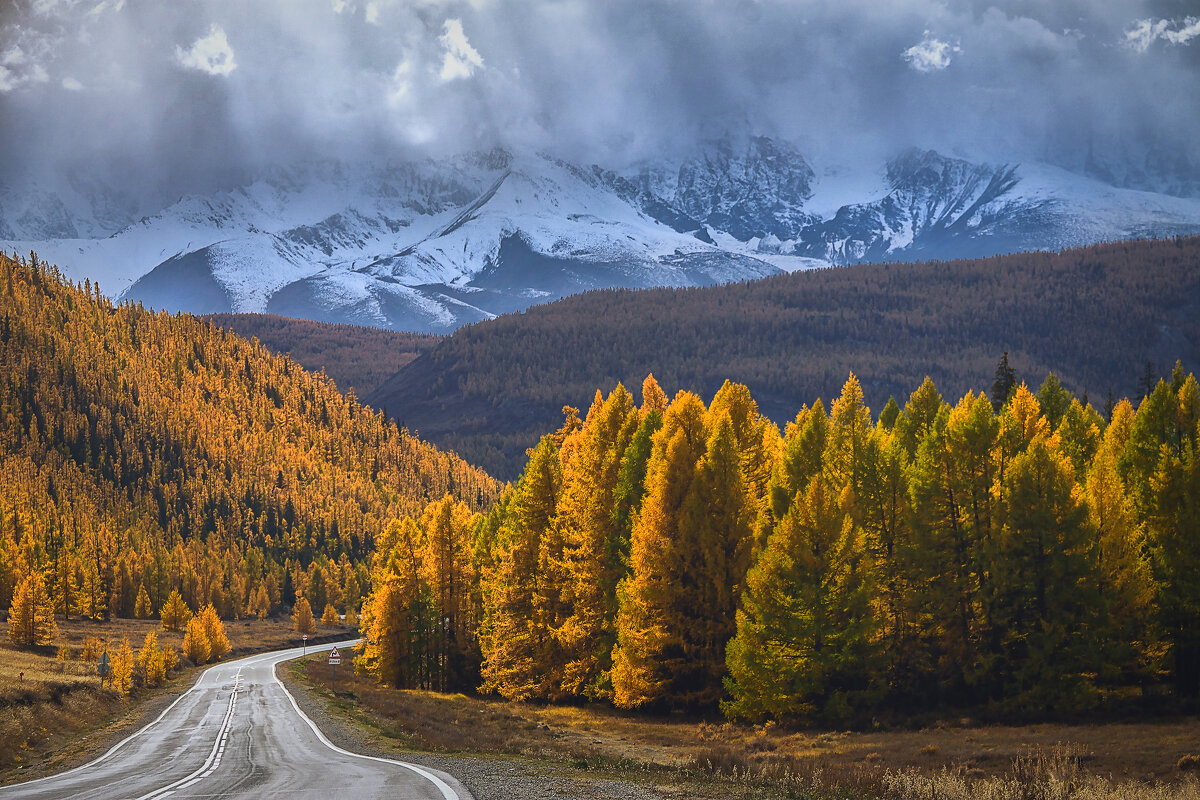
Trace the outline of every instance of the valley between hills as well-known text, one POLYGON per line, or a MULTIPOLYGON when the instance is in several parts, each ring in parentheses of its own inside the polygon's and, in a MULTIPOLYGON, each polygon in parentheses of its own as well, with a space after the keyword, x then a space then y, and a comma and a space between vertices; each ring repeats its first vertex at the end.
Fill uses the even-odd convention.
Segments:
MULTIPOLYGON (((6 380, 0 585, 13 620, 28 601, 34 650, 6 702, 25 716, 61 706, 81 709, 86 730, 159 695, 137 668, 127 690, 97 689, 76 643, 56 639, 51 622, 126 638, 116 620, 158 615, 170 594, 230 621, 254 617, 291 631, 300 601, 317 616, 359 625, 367 640, 340 695, 311 690, 375 748, 518 757, 515 768, 569 783, 581 798, 612 784, 665 796, 745 796, 815 790, 877 796, 955 796, 1071 781, 1096 795, 1195 791, 1188 740, 1193 678, 1188 570, 1200 399, 1194 378, 1197 239, 1168 239, 963 262, 841 268, 705 289, 594 292, 436 338, 262 317, 201 320, 112 303, 42 262, 4 258, 6 380), (531 451, 506 484, 414 437, 407 418, 425 400, 531 451), (1162 756, 1092 745, 1132 718, 1162 756), (488 737, 456 737, 431 721, 451 714, 489 719, 488 737), (369 399, 407 384, 412 402, 379 413, 369 399), (508 403, 460 405, 509 393, 524 410, 514 425, 508 403), (596 358, 613 352, 635 372, 616 377, 596 358), (863 365, 840 378, 829 373, 838 358, 863 365), (855 313, 816 315, 803 301, 855 313), (975 750, 949 746, 946 736, 979 741, 975 750), (551 394, 580 405, 549 412, 551 394), (1000 329, 993 343, 971 327, 1000 329), (611 375, 586 388, 584 373, 611 375)), ((20 733, 6 781, 41 759, 46 745, 20 733)), ((475 796, 488 797, 494 773, 481 766, 475 796)))

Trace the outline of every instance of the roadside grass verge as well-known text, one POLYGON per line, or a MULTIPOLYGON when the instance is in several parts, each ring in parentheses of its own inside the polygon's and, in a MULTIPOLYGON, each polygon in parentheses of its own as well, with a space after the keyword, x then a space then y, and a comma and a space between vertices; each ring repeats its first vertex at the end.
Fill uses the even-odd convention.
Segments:
POLYGON ((395 691, 353 674, 345 661, 337 668, 336 697, 330 693, 330 668, 321 656, 289 663, 288 676, 313 688, 323 701, 388 746, 401 749, 537 759, 549 769, 582 769, 647 785, 665 796, 681 797, 938 800, 1200 800, 1200 722, 1194 719, 1073 725, 982 726, 963 719, 921 729, 864 731, 787 730, 774 726, 730 725, 719 718, 647 717, 601 707, 547 706, 424 691, 395 691))

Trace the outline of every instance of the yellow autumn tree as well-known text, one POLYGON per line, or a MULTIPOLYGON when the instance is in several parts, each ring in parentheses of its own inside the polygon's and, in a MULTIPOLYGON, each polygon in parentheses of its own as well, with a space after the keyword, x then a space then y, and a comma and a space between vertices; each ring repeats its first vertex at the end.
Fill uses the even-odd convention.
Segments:
POLYGON ((335 627, 341 624, 341 619, 335 608, 332 604, 327 604, 325 608, 320 621, 323 626, 328 627, 335 627))
POLYGON ((685 607, 697 600, 680 589, 701 575, 691 565, 704 554, 694 551, 695 539, 684 540, 688 533, 683 522, 687 504, 692 500, 697 463, 704 456, 706 437, 704 404, 695 394, 680 391, 667 410, 662 427, 656 434, 646 477, 647 494, 632 534, 630 564, 631 572, 618 589, 617 645, 613 655, 612 681, 614 703, 625 708, 673 703, 677 677, 691 668, 688 635, 683 626, 689 614, 685 607))
POLYGON ((209 661, 211 649, 205 632, 205 628, 199 617, 195 617, 188 621, 183 642, 183 653, 194 665, 201 665, 209 661))
POLYGON ((117 690, 121 695, 127 695, 131 692, 135 662, 135 656, 127 636, 122 641, 110 658, 110 672, 108 678, 111 686, 117 690))
POLYGON ((140 586, 135 602, 134 613, 135 619, 146 619, 150 618, 153 612, 149 596, 144 586, 140 586))
POLYGON ((228 638, 221 620, 214 606, 210 603, 201 612, 198 618, 203 627, 204 635, 208 642, 210 659, 217 660, 232 651, 231 643, 228 638))
POLYGON ((157 633, 151 631, 146 634, 143 644, 136 657, 136 663, 147 686, 156 686, 166 679, 166 663, 163 651, 160 647, 157 633))
POLYGON ((567 574, 566 595, 571 614, 556 631, 567 655, 563 685, 564 692, 574 696, 607 697, 610 693, 608 682, 612 650, 616 640, 616 588, 625 575, 628 543, 613 511, 622 458, 640 422, 632 397, 620 383, 606 400, 598 392, 581 429, 573 434, 569 461, 563 462, 563 487, 555 521, 557 537, 563 541, 563 562, 567 574))
POLYGON ((192 613, 183 599, 178 590, 173 590, 170 594, 160 610, 162 628, 169 631, 180 631, 186 627, 192 617, 192 613))
POLYGON ((8 628, 10 640, 16 645, 22 647, 50 644, 57 635, 57 627, 53 614, 52 601, 47 591, 44 579, 40 573, 34 572, 29 575, 17 586, 9 613, 8 628))
POLYGON ((421 580, 429 590, 436 621, 431 631, 431 656, 430 673, 433 688, 441 690, 472 688, 478 685, 479 646, 477 636, 479 610, 474 601, 475 574, 472 559, 472 535, 477 519, 466 505, 448 494, 427 508, 420 520, 424 545, 421 554, 421 580))
POLYGON ((555 442, 547 435, 536 445, 507 505, 493 550, 494 563, 482 578, 485 622, 481 631, 484 689, 514 700, 540 699, 551 700, 562 699, 561 678, 564 660, 561 647, 551 632, 568 612, 561 599, 565 581, 555 580, 561 573, 561 543, 553 535, 553 524, 561 486, 561 467, 555 442))
POLYGON ((304 597, 299 597, 294 605, 292 618, 294 630, 298 633, 310 635, 316 633, 316 624, 309 601, 304 597))

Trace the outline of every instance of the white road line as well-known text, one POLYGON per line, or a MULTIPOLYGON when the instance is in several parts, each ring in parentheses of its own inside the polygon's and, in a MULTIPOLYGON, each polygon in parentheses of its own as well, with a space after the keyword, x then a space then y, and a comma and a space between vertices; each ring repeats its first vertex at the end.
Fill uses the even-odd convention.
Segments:
POLYGON ((323 744, 335 752, 355 758, 396 765, 409 770, 426 779, 437 788, 445 800, 474 800, 468 793, 466 799, 434 773, 420 766, 395 760, 365 755, 345 750, 335 745, 326 737, 313 720, 306 715, 300 708, 295 699, 279 678, 277 672, 278 663, 283 663, 278 661, 272 672, 273 678, 289 699, 296 712, 308 725, 323 744))
POLYGON ((141 736, 164 719, 166 715, 188 695, 200 688, 203 681, 209 671, 223 665, 215 665, 199 675, 193 685, 173 702, 154 720, 138 731, 122 740, 112 747, 106 752, 92 761, 66 771, 45 776, 20 783, 0 788, 0 793, 11 788, 22 787, 52 779, 58 779, 92 768, 108 759, 124 746, 136 738, 141 736))
POLYGON ((137 800, 158 800, 171 794, 174 790, 188 787, 208 776, 219 767, 233 719, 237 696, 240 686, 242 668, 240 667, 234 677, 234 686, 231 693, 229 706, 221 727, 214 742, 213 749, 204 763, 192 773, 165 786, 140 796, 137 800))

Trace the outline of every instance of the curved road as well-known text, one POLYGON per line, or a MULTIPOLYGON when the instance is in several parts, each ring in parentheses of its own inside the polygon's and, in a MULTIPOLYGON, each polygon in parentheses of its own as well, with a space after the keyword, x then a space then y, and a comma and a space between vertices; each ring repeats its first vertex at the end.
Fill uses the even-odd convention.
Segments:
MULTIPOLYGON (((333 745, 300 709, 274 672, 278 663, 302 655, 299 648, 252 656, 216 665, 201 674, 194 685, 146 727, 122 741, 99 758, 81 767, 26 783, 0 787, 0 798, 128 800, 159 800, 165 798, 285 798, 289 800, 399 798, 418 800, 470 800, 471 794, 448 774, 420 766, 351 753, 333 745)), ((351 641, 337 644, 340 650, 355 644, 351 641)))

